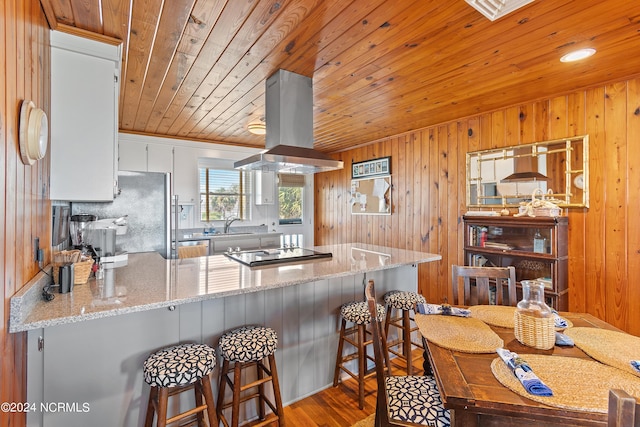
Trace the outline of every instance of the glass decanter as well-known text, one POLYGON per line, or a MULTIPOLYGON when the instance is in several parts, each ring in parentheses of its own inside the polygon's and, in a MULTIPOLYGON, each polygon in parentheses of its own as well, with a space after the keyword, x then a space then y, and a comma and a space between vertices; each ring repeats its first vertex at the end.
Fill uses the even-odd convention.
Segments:
POLYGON ((555 341, 555 332, 553 310, 545 303, 544 296, 544 283, 533 280, 523 280, 521 283, 523 294, 523 299, 517 305, 514 317, 515 335, 517 340, 525 345, 540 349, 548 349, 553 348, 555 341))

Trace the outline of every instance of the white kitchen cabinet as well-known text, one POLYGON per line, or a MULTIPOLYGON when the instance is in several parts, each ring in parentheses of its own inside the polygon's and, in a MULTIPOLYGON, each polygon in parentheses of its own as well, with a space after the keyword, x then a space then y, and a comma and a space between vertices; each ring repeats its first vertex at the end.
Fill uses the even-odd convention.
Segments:
POLYGON ((173 147, 168 145, 148 144, 147 147, 147 172, 157 172, 172 173, 174 172, 173 165, 173 147))
POLYGON ((281 243, 282 233, 274 233, 274 234, 267 236, 261 236, 260 241, 260 247, 261 249, 272 248, 277 248, 281 247, 281 243))
POLYGON ((137 142, 127 141, 125 142, 119 142, 119 147, 118 152, 119 156, 118 165, 118 170, 125 171, 130 171, 147 172, 147 144, 137 142))
POLYGON ((169 145, 151 144, 129 141, 119 142, 119 152, 118 169, 125 171, 156 172, 168 172, 173 173, 173 147, 169 145))
POLYGON ((282 237, 282 233, 268 233, 264 234, 260 233, 240 234, 224 234, 216 235, 210 238, 210 254, 223 254, 229 247, 236 248, 238 247, 242 250, 277 248, 281 246, 280 242, 282 237))
POLYGON ((179 197, 178 201, 182 204, 199 204, 198 162, 197 150, 190 147, 174 146, 174 193, 179 197))
POLYGON ((255 171, 255 201, 256 205, 270 205, 275 203, 275 191, 276 181, 275 172, 271 171, 255 171))
POLYGON ((50 196, 52 200, 79 201, 112 201, 116 187, 117 173, 116 138, 117 132, 118 82, 120 62, 120 47, 55 31, 51 31, 51 151, 50 196))
MULTIPOLYGON (((104 420, 109 420, 109 425, 132 426, 140 425, 140 414, 146 407, 148 392, 142 376, 142 367, 145 359, 153 350, 180 343, 182 316, 194 317, 189 314, 190 309, 200 311, 199 304, 188 304, 177 307, 172 311, 166 308, 46 328, 29 332, 29 358, 34 358, 30 366, 43 366, 38 371, 42 376, 29 375, 28 396, 43 402, 63 402, 75 405, 71 410, 61 411, 54 406, 52 411, 37 411, 28 414, 27 425, 53 427, 88 425, 104 425, 104 420), (44 346, 41 352, 37 350, 37 336, 44 337, 44 346), (29 395, 31 388, 41 395, 29 395)), ((200 325, 190 322, 194 330, 182 332, 189 338, 200 334, 200 325)))

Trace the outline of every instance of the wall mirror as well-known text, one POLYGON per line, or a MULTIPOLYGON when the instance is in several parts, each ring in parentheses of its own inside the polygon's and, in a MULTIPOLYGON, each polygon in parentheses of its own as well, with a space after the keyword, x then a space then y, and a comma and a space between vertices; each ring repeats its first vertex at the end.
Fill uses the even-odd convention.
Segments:
POLYGON ((391 215, 391 175, 372 178, 362 179, 355 179, 351 181, 350 203, 351 207, 351 213, 354 215, 391 215))
POLYGON ((536 143, 466 153, 466 195, 467 207, 518 207, 521 202, 531 201, 533 193, 539 189, 544 193, 546 198, 551 199, 560 207, 589 207, 588 154, 588 135, 580 136, 536 143))

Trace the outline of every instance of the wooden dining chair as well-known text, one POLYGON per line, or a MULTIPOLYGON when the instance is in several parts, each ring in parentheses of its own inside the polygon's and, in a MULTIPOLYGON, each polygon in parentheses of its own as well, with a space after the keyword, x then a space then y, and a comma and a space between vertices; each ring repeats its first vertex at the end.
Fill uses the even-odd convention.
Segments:
POLYGON ((393 376, 391 370, 384 326, 384 319, 380 318, 376 306, 376 300, 373 280, 369 280, 365 289, 365 295, 371 318, 371 324, 377 386, 377 392, 375 422, 375 427, 404 426, 427 426, 450 427, 450 413, 444 406, 435 379, 431 376, 393 376))
POLYGON ((453 305, 461 305, 465 306, 474 305, 485 305, 491 303, 490 298, 492 292, 491 288, 495 289, 495 304, 500 305, 517 306, 515 270, 514 266, 502 267, 479 267, 452 265, 452 275, 453 305))
POLYGON ((640 427, 640 405, 635 398, 624 391, 619 389, 613 389, 609 391, 608 414, 608 427, 640 427))

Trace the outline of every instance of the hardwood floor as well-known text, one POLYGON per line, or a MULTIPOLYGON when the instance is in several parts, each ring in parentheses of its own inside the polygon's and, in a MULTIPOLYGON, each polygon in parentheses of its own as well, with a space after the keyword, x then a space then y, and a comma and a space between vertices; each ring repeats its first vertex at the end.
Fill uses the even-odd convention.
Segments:
MULTIPOLYGON (((376 398, 376 381, 373 377, 366 380, 365 387, 365 405, 363 410, 358 409, 357 396, 357 385, 354 379, 350 379, 340 384, 336 387, 330 387, 322 391, 290 405, 284 408, 286 427, 349 427, 360 420, 375 412, 376 398)), ((422 349, 417 349, 412 352, 414 366, 422 367, 423 359, 422 349)), ((392 367, 397 375, 403 375, 404 370, 392 362, 392 367)), ((416 374, 421 375, 421 371, 416 374)))

